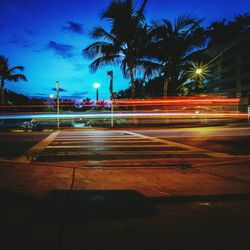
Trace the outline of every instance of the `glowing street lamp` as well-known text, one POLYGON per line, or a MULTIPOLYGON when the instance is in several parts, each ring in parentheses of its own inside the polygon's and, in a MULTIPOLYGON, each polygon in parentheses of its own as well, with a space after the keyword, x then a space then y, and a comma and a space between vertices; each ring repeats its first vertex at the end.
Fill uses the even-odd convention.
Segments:
POLYGON ((98 93, 99 95, 98 91, 101 85, 99 84, 101 83, 94 83, 93 86, 96 90, 96 109, 98 112, 98 93))
POLYGON ((93 87, 97 89, 101 86, 100 83, 95 83, 94 82, 93 87))
POLYGON ((198 75, 202 74, 203 71, 202 68, 197 68, 195 71, 196 74, 198 75))
POLYGON ((53 101, 54 97, 54 96, 55 95, 51 94, 49 96, 49 109, 52 110, 53 108, 54 99, 53 101))
POLYGON ((208 74, 208 66, 206 65, 194 63, 189 69, 188 72, 190 80, 191 79, 199 80, 201 81, 205 79, 208 74))

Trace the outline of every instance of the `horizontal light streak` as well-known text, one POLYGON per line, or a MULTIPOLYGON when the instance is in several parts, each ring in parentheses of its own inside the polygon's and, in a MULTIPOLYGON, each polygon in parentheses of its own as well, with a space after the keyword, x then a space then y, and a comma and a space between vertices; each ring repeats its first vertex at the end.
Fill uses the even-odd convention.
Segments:
POLYGON ((211 98, 196 98, 192 97, 190 98, 184 97, 186 98, 176 97, 172 97, 174 98, 160 99, 144 99, 138 100, 140 99, 128 100, 114 100, 113 102, 115 106, 127 106, 136 105, 140 106, 157 105, 205 105, 215 105, 228 104, 226 105, 238 104, 240 100, 240 98, 211 98))
POLYGON ((59 114, 61 115, 53 114, 24 114, 14 115, 10 114, 6 115, 0 115, 0 120, 12 119, 58 119, 56 118, 65 119, 74 119, 78 118, 87 119, 96 119, 119 118, 134 118, 132 117, 141 118, 196 118, 228 118, 232 117, 238 118, 236 117, 243 118, 247 118, 249 114, 243 113, 233 113, 235 112, 227 113, 208 113, 180 112, 171 113, 165 112, 157 113, 149 112, 141 113, 137 112, 135 113, 105 113, 71 114, 59 114))
MULTIPOLYGON (((143 99, 127 99, 102 100, 98 101, 98 107, 104 107, 109 106, 112 104, 117 107, 126 106, 146 106, 175 105, 179 106, 188 105, 209 105, 213 106, 225 104, 223 105, 236 105, 240 103, 240 98, 231 98, 216 96, 218 97, 184 97, 169 97, 165 98, 143 99)), ((75 101, 68 101, 60 101, 60 106, 63 107, 74 107, 72 106, 79 107, 95 107, 97 101, 92 101, 85 103, 81 101, 73 102, 75 101)), ((0 106, 0 108, 44 108, 44 107, 49 108, 55 107, 57 105, 54 103, 43 103, 45 104, 15 105, 10 105, 0 106)))

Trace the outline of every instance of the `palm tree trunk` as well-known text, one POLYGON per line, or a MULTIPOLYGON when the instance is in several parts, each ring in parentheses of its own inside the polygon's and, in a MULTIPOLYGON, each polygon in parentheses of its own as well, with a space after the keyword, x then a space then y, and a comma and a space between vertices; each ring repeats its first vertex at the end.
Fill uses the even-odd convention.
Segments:
POLYGON ((132 97, 134 100, 135 96, 135 85, 134 74, 133 69, 129 69, 130 76, 131 82, 131 91, 132 97))
POLYGON ((169 77, 166 77, 164 80, 163 95, 163 96, 167 96, 168 94, 168 89, 169 81, 169 77))
MULTIPOLYGON (((132 99, 136 98, 135 97, 135 86, 134 73, 132 68, 129 69, 131 84, 131 89, 132 99)), ((136 125, 138 124, 138 122, 137 118, 133 117, 133 124, 136 125)), ((133 113, 136 113, 136 107, 137 106, 133 105, 133 113)))
POLYGON ((2 79, 1 84, 1 104, 3 107, 4 103, 4 82, 2 79))

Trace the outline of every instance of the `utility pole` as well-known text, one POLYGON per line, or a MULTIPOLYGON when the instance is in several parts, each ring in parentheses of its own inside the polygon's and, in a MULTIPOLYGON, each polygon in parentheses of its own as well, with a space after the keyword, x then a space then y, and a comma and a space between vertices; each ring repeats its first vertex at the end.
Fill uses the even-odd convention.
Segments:
POLYGON ((99 94, 99 89, 101 85, 99 84, 101 83, 94 83, 93 86, 96 90, 96 111, 98 111, 98 110, 99 106, 98 108, 99 94))
POLYGON ((109 86, 110 93, 111 109, 111 127, 114 127, 114 121, 113 114, 114 110, 112 109, 114 109, 113 104, 113 71, 111 71, 113 70, 109 71, 108 70, 107 75, 110 76, 110 88, 109 86))
POLYGON ((59 101, 60 95, 59 97, 60 90, 60 86, 59 81, 56 81, 56 85, 57 97, 57 126, 58 130, 60 127, 59 112, 59 101))

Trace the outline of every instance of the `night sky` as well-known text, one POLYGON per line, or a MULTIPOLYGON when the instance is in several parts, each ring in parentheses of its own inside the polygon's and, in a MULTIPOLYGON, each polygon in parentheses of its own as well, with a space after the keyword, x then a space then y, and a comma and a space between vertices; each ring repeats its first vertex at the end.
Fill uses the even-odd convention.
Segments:
MULTIPOLYGON (((47 97, 52 93, 56 80, 60 81, 61 87, 64 91, 61 93, 64 98, 82 99, 86 97, 94 98, 95 92, 92 86, 94 82, 100 82, 101 86, 99 94, 101 99, 108 99, 109 95, 109 79, 106 72, 112 69, 114 70, 114 92, 128 87, 129 80, 123 78, 119 69, 112 66, 100 69, 97 73, 93 74, 89 72, 88 66, 90 62, 83 58, 81 54, 82 49, 91 43, 88 35, 94 26, 99 25, 106 27, 105 21, 100 21, 100 15, 107 7, 110 1, 104 0, 0 0, 0 54, 9 58, 10 66, 22 65, 26 68, 24 72, 29 82, 6 83, 6 88, 31 96, 47 97)), ((146 15, 148 20, 159 18, 167 18, 172 20, 179 15, 183 14, 192 13, 201 18, 205 18, 204 22, 204 26, 209 25, 212 21, 226 19, 231 19, 236 15, 250 12, 250 0, 149 0, 146 10, 146 15)), ((136 3, 141 4, 142 0, 137 0, 136 3)))

